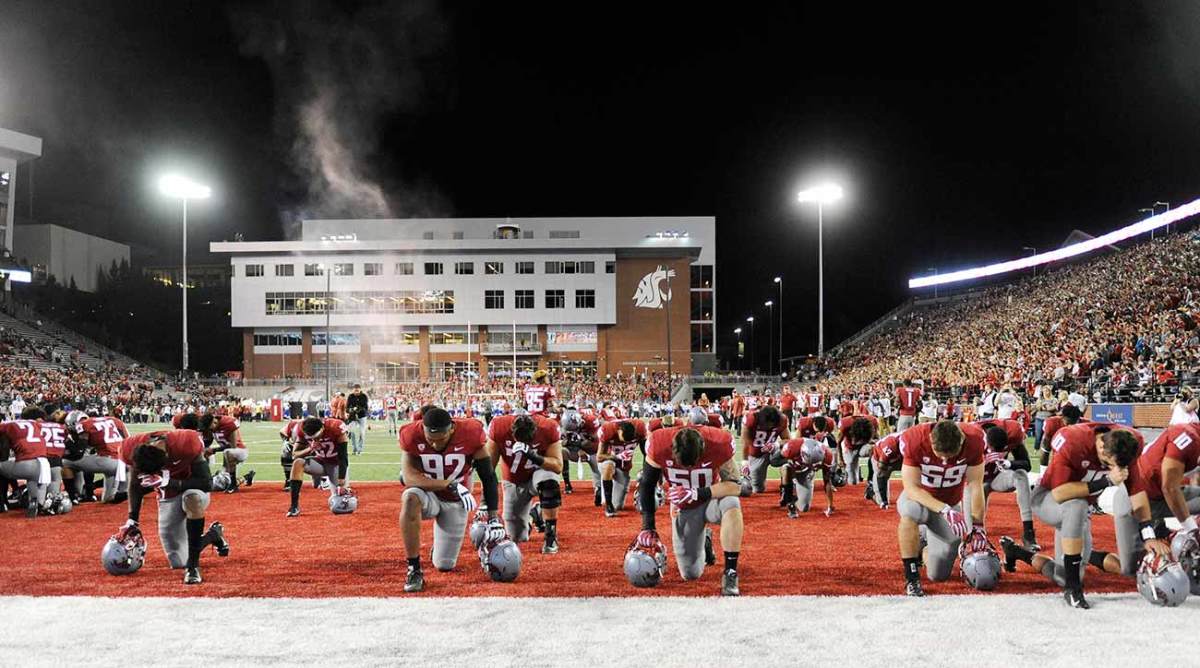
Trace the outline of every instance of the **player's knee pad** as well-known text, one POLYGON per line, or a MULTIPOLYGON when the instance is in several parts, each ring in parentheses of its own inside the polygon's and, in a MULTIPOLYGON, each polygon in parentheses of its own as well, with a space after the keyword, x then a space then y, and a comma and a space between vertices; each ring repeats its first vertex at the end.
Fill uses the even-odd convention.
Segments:
POLYGON ((561 489, 557 480, 543 480, 536 485, 541 507, 545 509, 552 509, 560 507, 562 499, 561 489))
POLYGON ((703 575, 704 565, 702 562, 696 561, 698 562, 684 566, 681 562, 679 565, 680 574, 682 579, 686 581, 699 579, 703 575))
POLYGON ((598 468, 602 474, 607 474, 611 471, 615 471, 615 462, 611 460, 605 460, 598 463, 598 468))
POLYGON ((718 510, 722 515, 733 510, 740 510, 740 498, 736 496, 726 496, 718 500, 718 510))
POLYGON ((181 502, 184 512, 188 519, 202 519, 210 502, 210 496, 208 493, 194 489, 190 489, 183 492, 181 502))

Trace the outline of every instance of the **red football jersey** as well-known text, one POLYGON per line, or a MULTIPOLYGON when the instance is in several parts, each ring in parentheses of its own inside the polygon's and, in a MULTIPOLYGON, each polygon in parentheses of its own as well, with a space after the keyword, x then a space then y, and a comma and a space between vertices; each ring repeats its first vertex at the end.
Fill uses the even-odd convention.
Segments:
MULTIPOLYGON (((656 417, 649 420, 648 431, 650 432, 654 432, 664 428, 663 421, 661 417, 656 417)), ((675 425, 678 426, 678 421, 675 425)))
MULTIPOLYGON (((172 431, 145 432, 133 435, 123 441, 120 447, 120 457, 129 467, 133 466, 133 451, 152 437, 158 435, 165 436, 167 443, 167 461, 163 470, 167 471, 171 478, 184 479, 191 476, 191 468, 194 461, 203 457, 204 447, 199 433, 195 431, 177 429, 172 431)), ((163 498, 171 498, 180 494, 179 490, 162 490, 163 498)), ((142 471, 141 474, 157 474, 157 471, 142 471)), ((130 483, 136 485, 136 480, 130 483)))
MULTIPOLYGON (((1092 423, 1067 426, 1059 430, 1050 444, 1054 454, 1049 465, 1040 477, 1039 485, 1050 490, 1069 482, 1090 482, 1107 476, 1109 468, 1100 462, 1096 447, 1097 428, 1128 431, 1134 435, 1139 445, 1144 447, 1144 439, 1140 432, 1112 423, 1092 423)), ((1129 465, 1129 475, 1124 485, 1131 496, 1144 489, 1137 458, 1129 465)))
MULTIPOLYGON (((718 470, 734 457, 732 435, 727 431, 705 426, 700 427, 688 427, 699 431, 704 441, 704 448, 698 461, 692 466, 685 466, 675 460, 672 448, 672 444, 675 434, 684 427, 664 428, 651 433, 646 455, 662 468, 664 477, 669 484, 695 489, 711 486, 720 481, 718 470)), ((698 500, 680 507, 689 508, 701 505, 698 500)))
POLYGON ((33 420, 18 419, 0 424, 0 432, 8 441, 16 461, 26 461, 47 456, 46 439, 43 433, 41 421, 33 420))
POLYGON ((814 418, 810 416, 804 416, 796 419, 796 435, 803 437, 812 437, 816 432, 814 425, 814 418))
POLYGON ((1024 443, 1025 433, 1023 426, 1018 420, 1010 419, 989 419, 973 422, 982 428, 987 429, 989 425, 997 425, 1004 429, 1007 437, 1007 442, 1005 451, 1010 451, 1015 447, 1024 443))
POLYGON ((60 423, 49 421, 40 421, 42 435, 46 448, 46 456, 61 458, 65 455, 66 449, 66 439, 67 431, 65 425, 60 423))
MULTIPOLYGON (((415 459, 419 469, 431 478, 438 480, 451 480, 470 488, 472 484, 472 461, 478 452, 486 446, 487 439, 482 424, 477 420, 469 418, 453 418, 454 430, 443 452, 436 451, 426 440, 422 423, 418 422, 407 425, 399 431, 399 445, 403 452, 415 459)), ((458 493, 451 487, 435 493, 439 498, 449 501, 458 500, 458 493)), ((493 419, 493 424, 505 417, 493 419)))
POLYGON ((295 432, 303 422, 303 419, 291 419, 280 429, 279 434, 283 439, 290 440, 295 437, 295 432))
POLYGON ((847 431, 856 419, 865 419, 872 425, 871 439, 874 439, 878 433, 878 421, 874 416, 850 415, 849 416, 841 418, 838 424, 837 429, 839 436, 839 443, 842 447, 847 448, 851 446, 847 431))
MULTIPOLYGON (((640 447, 644 447, 647 436, 646 424, 640 420, 630 422, 635 426, 636 434, 635 439, 623 443, 619 440, 620 422, 613 422, 605 423, 601 428, 599 436, 599 446, 605 448, 607 453, 618 457, 627 452, 631 454, 640 447)), ((631 455, 628 460, 618 459, 621 470, 631 471, 633 460, 631 455)))
POLYGON ((890 466, 897 466, 901 464, 903 457, 899 447, 899 435, 894 433, 879 440, 872 449, 872 457, 882 464, 890 466))
MULTIPOLYGON (((599 418, 594 414, 586 413, 582 411, 578 411, 582 423, 579 429, 574 430, 574 433, 579 434, 588 439, 594 438, 598 431, 600 424, 599 418)), ((552 419, 564 435, 571 432, 561 427, 562 416, 557 416, 552 419)))
MULTIPOLYGON (((500 416, 494 418, 489 425, 487 438, 500 448, 504 479, 515 484, 522 484, 528 481, 539 467, 531 463, 521 454, 512 452, 512 446, 516 441, 511 430, 517 416, 500 416)), ((556 421, 539 415, 531 415, 535 423, 535 430, 532 442, 527 444, 539 454, 545 457, 551 445, 561 440, 560 427, 556 421)))
POLYGON ((1200 466, 1200 423, 1172 424, 1153 442, 1143 450, 1138 462, 1138 466, 1142 479, 1142 484, 1149 498, 1158 499, 1163 497, 1162 463, 1167 457, 1182 462, 1185 474, 1200 466))
POLYGON ((961 501, 966 482, 966 474, 969 467, 982 464, 985 447, 983 429, 973 424, 959 424, 965 438, 961 450, 954 458, 944 459, 934 453, 931 437, 932 428, 937 423, 929 422, 910 427, 899 434, 899 444, 905 466, 913 466, 921 469, 921 487, 943 503, 954 505, 961 501))
POLYGON ((524 388, 524 393, 527 411, 531 414, 538 414, 545 415, 553 400, 556 396, 556 391, 552 386, 546 385, 529 385, 524 388))
POLYGON ((86 439, 87 444, 96 451, 97 456, 115 458, 119 457, 120 443, 130 435, 125 425, 120 419, 113 417, 93 417, 81 420, 76 423, 76 429, 77 437, 86 439))
MULTIPOLYGON (((311 437, 305 434, 302 429, 302 423, 297 424, 293 433, 297 443, 296 450, 303 450, 311 446, 314 450, 305 457, 312 457, 323 463, 336 463, 338 459, 337 452, 337 444, 345 434, 343 422, 336 418, 324 418, 323 423, 323 428, 317 437, 311 437)), ((346 472, 339 472, 342 476, 346 472)))
POLYGON ((827 472, 835 465, 835 454, 827 445, 821 443, 824 454, 822 462, 815 466, 811 466, 803 461, 801 455, 803 445, 807 439, 803 438, 795 438, 790 440, 782 446, 781 452, 786 461, 786 466, 795 474, 804 474, 811 471, 822 470, 827 472))
MULTIPOLYGON (((1041 448, 1049 450, 1054 437, 1057 432, 1064 427, 1069 426, 1064 421, 1062 416, 1055 415, 1043 421, 1043 438, 1042 443, 1036 444, 1041 448)), ((1091 420, 1081 419, 1077 424, 1090 424, 1091 420)))
POLYGON ((384 400, 384 406, 385 410, 391 411, 397 409, 397 400, 395 396, 387 396, 384 400))
POLYGON ((750 448, 751 456, 764 456, 764 451, 768 452, 776 447, 780 439, 787 439, 790 435, 787 416, 780 414, 780 423, 775 429, 768 431, 757 428, 758 411, 754 411, 745 415, 743 423, 743 433, 751 436, 752 440, 750 448))
POLYGON ((823 394, 819 393, 808 393, 805 395, 806 399, 807 414, 812 415, 821 412, 825 403, 823 394))
POLYGON ((899 415, 906 416, 915 416, 920 408, 923 397, 923 391, 917 387, 901 387, 896 390, 897 403, 899 410, 899 415))
POLYGON ((796 400, 795 394, 791 392, 784 392, 780 398, 780 407, 785 412, 791 412, 795 406, 796 400))
POLYGON ((214 425, 212 430, 213 440, 224 448, 245 448, 239 429, 240 424, 238 420, 229 416, 220 416, 214 425))

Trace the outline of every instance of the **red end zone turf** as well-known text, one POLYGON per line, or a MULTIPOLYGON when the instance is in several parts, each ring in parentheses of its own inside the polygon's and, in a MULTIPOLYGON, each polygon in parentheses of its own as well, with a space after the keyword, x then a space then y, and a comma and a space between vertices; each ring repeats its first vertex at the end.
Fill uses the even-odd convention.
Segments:
MULTIPOLYGON (((20 511, 0 515, 0 543, 12 547, 0 564, 0 594, 13 595, 318 597, 401 596, 406 564, 398 528, 400 483, 364 484, 358 488, 360 507, 353 515, 333 516, 326 507, 326 494, 305 486, 300 517, 285 519, 288 497, 275 483, 244 489, 236 495, 214 494, 207 519, 224 523, 233 552, 222 560, 210 548, 203 556, 204 585, 184 587, 180 571, 169 571, 156 534, 156 502, 148 499, 142 512, 149 549, 146 565, 132 576, 112 577, 102 569, 98 554, 107 539, 125 519, 125 506, 82 505, 69 515, 26 520, 20 511)), ((903 581, 896 541, 896 510, 882 511, 862 498, 862 485, 838 491, 834 517, 823 517, 824 497, 819 483, 816 490, 816 509, 793 521, 778 506, 777 482, 768 493, 742 500, 747 530, 739 565, 742 595, 863 595, 903 593, 903 581)), ((423 554, 428 596, 591 596, 716 595, 719 589, 721 555, 718 528, 717 562, 698 581, 682 582, 671 555, 664 583, 653 589, 637 589, 627 584, 622 571, 623 554, 640 527, 638 514, 626 509, 619 518, 607 519, 593 504, 588 483, 577 483, 560 512, 561 553, 542 556, 540 533, 522 547, 525 561, 517 583, 493 583, 482 573, 474 550, 465 542, 454 572, 438 573, 427 560, 433 529, 423 521, 423 554)), ((1003 535, 1021 534, 1014 495, 1000 493, 992 498, 989 530, 994 543, 1003 535)), ((998 593, 1053 592, 1058 589, 1027 569, 1003 576, 998 593)), ((1089 570, 1085 582, 1090 591, 1134 591, 1134 580, 1089 570)), ((961 581, 956 567, 952 580, 925 584, 930 595, 975 593, 961 581)), ((1097 548, 1115 548, 1111 517, 1098 517, 1093 526, 1097 548)), ((668 513, 659 510, 659 527, 670 552, 668 513)), ((1052 531, 1039 525, 1038 536, 1047 550, 1052 550, 1052 531)))

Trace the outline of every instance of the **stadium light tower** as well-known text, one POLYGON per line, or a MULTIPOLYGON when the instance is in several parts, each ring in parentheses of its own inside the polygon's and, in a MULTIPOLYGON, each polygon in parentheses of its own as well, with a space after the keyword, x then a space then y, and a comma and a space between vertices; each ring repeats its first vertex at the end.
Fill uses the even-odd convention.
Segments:
POLYGON ((818 358, 822 358, 824 351, 824 329, 823 325, 824 313, 823 288, 823 208, 824 204, 833 202, 841 199, 843 195, 843 189, 838 185, 827 183, 802 190, 798 195, 798 201, 802 203, 816 202, 818 210, 818 272, 819 276, 818 285, 818 358))
POLYGON ((742 346, 742 341, 741 339, 742 327, 734 328, 734 332, 737 337, 737 358, 740 360, 744 358, 742 346))
POLYGON ((782 335, 784 314, 782 297, 783 293, 783 285, 781 276, 774 277, 774 283, 778 285, 778 298, 777 302, 780 308, 779 322, 778 326, 779 344, 778 358, 779 362, 778 370, 782 370, 782 361, 784 357, 782 347, 782 335))
POLYGON ((187 206, 189 199, 207 199, 211 194, 211 189, 207 186, 192 181, 182 176, 172 174, 161 177, 158 183, 160 193, 168 197, 182 200, 182 222, 183 232, 182 251, 183 255, 182 264, 182 279, 181 283, 182 299, 182 370, 186 371, 189 366, 187 312, 187 206))
POLYGON ((769 347, 768 370, 768 374, 773 374, 774 346, 774 302, 770 300, 763 303, 769 310, 770 323, 771 327, 768 331, 769 347))
POLYGON ((749 349, 750 369, 752 373, 756 374, 756 370, 754 353, 755 335, 756 333, 755 320, 753 316, 748 316, 746 321, 751 324, 751 333, 749 349))

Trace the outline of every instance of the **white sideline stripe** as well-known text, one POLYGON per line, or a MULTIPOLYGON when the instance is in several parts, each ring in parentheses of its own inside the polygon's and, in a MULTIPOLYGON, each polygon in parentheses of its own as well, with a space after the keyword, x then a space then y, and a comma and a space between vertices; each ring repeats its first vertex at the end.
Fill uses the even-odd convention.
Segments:
POLYGON ((1059 595, 930 596, 920 600, 896 596, 831 597, 803 596, 723 598, 327 598, 323 599, 23 597, 0 597, 6 620, 0 650, 4 665, 58 666, 79 661, 81 647, 91 656, 119 657, 123 665, 291 665, 320 656, 344 665, 630 666, 794 666, 798 665, 909 666, 1127 666, 1131 656, 1146 665, 1170 665, 1193 655, 1195 622, 1200 600, 1186 602, 1182 609, 1156 609, 1135 594, 1094 595, 1090 611, 1069 610, 1059 595), (63 630, 69 627, 71 642, 61 642, 63 630))

